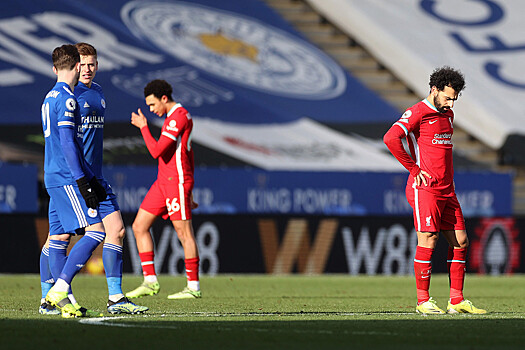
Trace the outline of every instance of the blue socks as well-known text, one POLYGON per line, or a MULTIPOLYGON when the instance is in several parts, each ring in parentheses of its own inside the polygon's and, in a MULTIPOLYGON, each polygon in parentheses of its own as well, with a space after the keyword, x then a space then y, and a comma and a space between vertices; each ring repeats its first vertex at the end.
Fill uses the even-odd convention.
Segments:
MULTIPOLYGON (((67 249, 70 241, 65 241, 53 240, 51 239, 49 243, 49 269, 52 275, 55 282, 57 281, 67 260, 67 249)), ((42 265, 41 268, 42 271, 42 265)))
POLYGON ((42 249, 40 257, 40 266, 41 288, 42 298, 45 298, 49 290, 54 285, 54 281, 49 265, 49 249, 44 246, 42 249))
POLYGON ((109 243, 104 243, 102 257, 107 280, 109 295, 123 294, 122 289, 122 273, 123 269, 122 250, 123 250, 122 246, 117 245, 109 243))
POLYGON ((66 263, 59 277, 69 284, 71 284, 72 279, 81 269, 90 257, 92 253, 100 243, 105 239, 105 232, 87 231, 84 236, 77 242, 71 250, 66 263))

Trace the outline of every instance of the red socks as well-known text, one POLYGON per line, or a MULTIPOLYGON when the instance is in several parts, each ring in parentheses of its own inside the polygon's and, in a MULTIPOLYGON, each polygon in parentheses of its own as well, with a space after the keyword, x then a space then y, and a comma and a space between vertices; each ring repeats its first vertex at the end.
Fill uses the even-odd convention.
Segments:
MULTIPOLYGON (((154 260, 154 252, 153 251, 149 252, 139 253, 140 258, 144 276, 156 275, 155 271, 154 260)), ((187 280, 190 281, 199 281, 199 257, 194 257, 196 258, 185 259, 185 265, 187 280)))
POLYGON ((199 281, 199 257, 194 257, 196 258, 185 259, 185 265, 187 280, 190 281, 199 281))
POLYGON ((452 305, 457 304, 464 300, 463 293, 464 281, 465 277, 467 248, 459 249, 453 249, 449 246, 449 252, 447 262, 449 269, 450 293, 450 301, 452 305))
POLYGON ((433 253, 433 249, 417 246, 414 261, 414 270, 416 281, 418 305, 429 300, 429 291, 431 272, 431 258, 433 253))
POLYGON ((155 275, 156 275, 155 271, 154 260, 154 252, 152 251, 150 252, 139 253, 139 255, 141 262, 143 273, 144 276, 155 275))

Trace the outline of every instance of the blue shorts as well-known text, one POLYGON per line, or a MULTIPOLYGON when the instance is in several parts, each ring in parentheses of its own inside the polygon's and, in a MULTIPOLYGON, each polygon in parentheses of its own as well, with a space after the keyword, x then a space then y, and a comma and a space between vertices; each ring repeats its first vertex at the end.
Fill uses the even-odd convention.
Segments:
POLYGON ((64 185, 66 186, 46 188, 50 196, 49 209, 49 229, 50 235, 62 234, 67 233, 80 234, 84 234, 84 228, 102 221, 99 211, 95 209, 88 208, 83 198, 80 193, 77 185, 64 185))
POLYGON ((99 216, 103 219, 108 215, 112 213, 120 210, 117 200, 116 196, 113 192, 111 187, 104 178, 98 178, 99 183, 105 188, 107 195, 106 200, 105 200, 99 204, 99 216))

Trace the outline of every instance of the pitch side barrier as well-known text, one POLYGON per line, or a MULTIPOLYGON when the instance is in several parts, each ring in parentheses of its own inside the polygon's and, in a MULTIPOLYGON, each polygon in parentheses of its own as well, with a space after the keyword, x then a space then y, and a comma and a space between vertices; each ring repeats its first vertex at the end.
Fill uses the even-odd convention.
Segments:
MULTIPOLYGON (((403 275, 412 274, 413 258, 416 245, 416 238, 411 217, 357 216, 245 215, 194 215, 193 222, 197 242, 199 246, 202 274, 213 275, 221 273, 314 274, 331 273, 379 275, 403 275)), ((522 253, 522 246, 525 241, 525 217, 516 218, 508 217, 480 218, 467 218, 467 229, 471 243, 467 268, 469 272, 494 275, 525 273, 525 260, 522 253)), ((5 242, 0 247, 0 273, 38 273, 40 249, 46 238, 48 227, 48 218, 25 214, 0 215, 0 231, 5 242)), ((159 220, 153 226, 152 231, 156 244, 155 266, 160 273, 183 276, 183 250, 170 222, 159 220)), ((127 232, 123 249, 125 273, 141 274, 140 263, 131 227, 135 214, 123 214, 127 232)), ((439 273, 446 272, 446 241, 441 237, 433 257, 433 271, 439 273)), ((101 245, 87 264, 100 264, 102 249, 101 245)))
MULTIPOLYGON (((200 204, 194 214, 240 214, 263 215, 271 214, 298 215, 365 216, 370 215, 401 216, 412 215, 412 210, 405 199, 405 187, 408 174, 391 172, 297 172, 207 168, 203 169, 196 168, 195 175, 194 199, 200 204)), ((455 181, 459 200, 466 217, 483 216, 512 216, 512 175, 487 172, 456 172, 455 181)), ((104 169, 105 176, 117 194, 122 212, 135 213, 151 184, 155 181, 157 173, 156 167, 109 167, 104 169)))

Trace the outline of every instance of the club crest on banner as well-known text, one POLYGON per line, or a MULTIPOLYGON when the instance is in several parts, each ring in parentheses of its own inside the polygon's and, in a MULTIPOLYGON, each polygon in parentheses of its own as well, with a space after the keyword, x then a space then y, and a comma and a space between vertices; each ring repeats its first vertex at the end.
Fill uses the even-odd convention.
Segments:
POLYGON ((273 95, 307 99, 327 99, 337 97, 345 91, 346 79, 343 70, 330 58, 313 46, 299 38, 254 19, 236 13, 219 10, 186 2, 175 1, 170 3, 133 1, 126 4, 121 11, 122 20, 137 37, 149 40, 160 49, 178 59, 230 82, 273 95))

